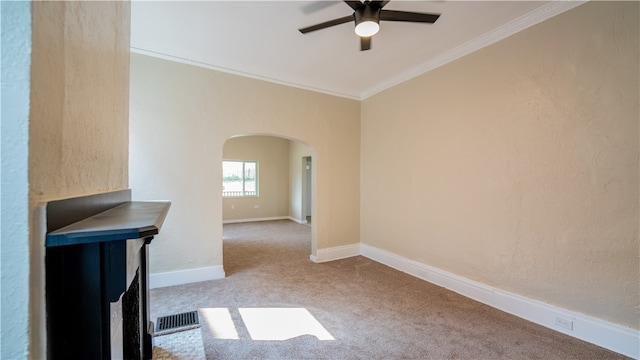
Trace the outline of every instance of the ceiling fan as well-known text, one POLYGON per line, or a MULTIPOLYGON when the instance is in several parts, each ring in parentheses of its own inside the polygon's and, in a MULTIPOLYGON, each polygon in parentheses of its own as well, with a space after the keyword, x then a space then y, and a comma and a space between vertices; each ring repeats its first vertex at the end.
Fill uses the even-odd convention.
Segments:
POLYGON ((354 10, 352 15, 328 21, 300 29, 298 30, 303 34, 341 24, 353 21, 355 22, 355 33, 361 38, 361 51, 369 50, 371 47, 371 37, 377 33, 379 29, 379 23, 381 20, 386 21, 398 21, 428 23, 433 23, 439 18, 440 14, 436 14, 412 12, 388 10, 382 8, 388 4, 390 0, 366 0, 362 2, 358 0, 352 1, 344 0, 344 2, 354 10))

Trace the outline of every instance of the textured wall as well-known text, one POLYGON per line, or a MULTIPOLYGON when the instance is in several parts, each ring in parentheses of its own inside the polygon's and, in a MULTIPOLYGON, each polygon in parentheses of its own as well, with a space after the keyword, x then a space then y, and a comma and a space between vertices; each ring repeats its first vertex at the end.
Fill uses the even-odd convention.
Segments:
POLYGON ((36 2, 33 7, 34 25, 34 37, 32 79, 32 100, 30 138, 30 177, 31 195, 34 200, 50 199, 95 193, 126 188, 128 180, 128 125, 129 35, 130 23, 129 4, 116 2, 36 2))
POLYGON ((639 128, 639 2, 590 2, 438 69, 390 89, 363 102, 362 117, 361 231, 363 243, 505 290, 637 329, 639 325, 639 242, 638 238, 639 128))
POLYGON ((289 140, 270 136, 247 136, 231 138, 224 144, 223 159, 236 160, 251 160, 258 161, 259 196, 242 198, 223 198, 223 220, 250 219, 288 216, 289 202, 289 140))
POLYGON ((1 200, 0 231, 0 272, 1 276, 0 287, 0 322, 2 329, 0 333, 0 359, 20 359, 26 357, 28 349, 28 306, 29 282, 28 177, 28 140, 31 28, 31 7, 29 2, 10 2, 2 1, 0 5, 1 41, 2 56, 1 61, 1 124, 0 129, 1 143, 0 196, 1 200))
POLYGON ((317 216, 313 239, 313 247, 324 248, 357 243, 359 239, 359 192, 360 106, 359 102, 270 83, 140 55, 133 54, 131 58, 130 147, 130 183, 135 198, 165 198, 172 201, 172 209, 163 227, 163 232, 154 241, 150 259, 151 272, 156 273, 222 265, 222 226, 221 165, 223 145, 230 137, 238 135, 273 135, 304 142, 315 150, 317 197, 314 202, 317 216))
POLYGON ((129 2, 32 2, 33 33, 31 80, 31 100, 29 138, 29 176, 32 249, 31 250, 30 325, 32 329, 30 356, 37 359, 44 358, 44 236, 40 230, 42 223, 35 206, 40 202, 128 188, 128 122, 130 7, 129 2))

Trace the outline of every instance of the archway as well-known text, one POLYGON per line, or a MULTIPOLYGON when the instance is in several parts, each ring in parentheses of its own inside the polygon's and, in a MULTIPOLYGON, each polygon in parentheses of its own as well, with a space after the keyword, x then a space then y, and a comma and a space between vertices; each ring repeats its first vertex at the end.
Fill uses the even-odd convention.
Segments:
POLYGON ((305 142, 299 140, 272 134, 243 134, 228 138, 223 145, 221 164, 223 171, 221 182, 222 196, 222 224, 286 219, 311 226, 311 244, 310 255, 314 254, 316 249, 316 221, 308 223, 315 211, 315 171, 314 166, 315 152, 312 146, 305 142))

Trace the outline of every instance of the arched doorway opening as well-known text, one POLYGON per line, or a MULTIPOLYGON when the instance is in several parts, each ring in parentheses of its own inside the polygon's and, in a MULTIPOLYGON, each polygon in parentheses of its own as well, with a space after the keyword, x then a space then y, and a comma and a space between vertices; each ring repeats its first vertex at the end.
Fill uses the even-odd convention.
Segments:
POLYGON ((241 223, 280 220, 288 220, 311 227, 311 242, 310 255, 316 252, 316 221, 311 221, 315 214, 315 191, 314 150, 308 143, 276 135, 253 134, 230 137, 224 144, 221 164, 222 168, 222 216, 223 224, 241 223))

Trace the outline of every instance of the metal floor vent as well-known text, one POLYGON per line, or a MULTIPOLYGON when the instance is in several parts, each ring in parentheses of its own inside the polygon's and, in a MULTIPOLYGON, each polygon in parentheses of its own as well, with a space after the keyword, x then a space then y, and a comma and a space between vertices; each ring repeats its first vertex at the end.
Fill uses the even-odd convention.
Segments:
POLYGON ((188 312, 161 317, 157 319, 156 331, 158 332, 187 326, 191 326, 199 324, 198 315, 197 311, 188 312))

